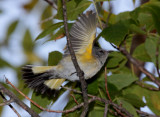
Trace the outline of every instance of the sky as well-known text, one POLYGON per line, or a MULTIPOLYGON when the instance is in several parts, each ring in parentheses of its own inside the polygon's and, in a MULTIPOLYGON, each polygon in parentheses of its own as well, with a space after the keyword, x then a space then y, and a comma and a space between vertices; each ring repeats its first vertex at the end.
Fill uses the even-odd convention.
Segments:
MULTIPOLYGON (((38 34, 42 31, 40 28, 39 24, 40 18, 42 12, 41 11, 37 12, 39 6, 42 10, 46 7, 47 3, 46 3, 42 0, 41 0, 31 12, 32 13, 28 13, 22 9, 21 5, 30 1, 28 0, 0 0, 0 9, 3 9, 3 13, 0 14, 0 27, 1 25, 0 32, 0 43, 4 38, 5 40, 5 36, 7 29, 7 28, 10 24, 12 22, 18 19, 20 22, 14 33, 10 36, 11 40, 9 42, 9 48, 5 48, 5 47, 0 50, 0 56, 11 64, 15 66, 23 65, 21 64, 25 63, 25 56, 23 55, 22 46, 17 43, 22 41, 22 36, 25 32, 25 28, 21 28, 25 26, 22 25, 24 25, 31 30, 33 39, 35 39, 38 34), (21 29, 21 32, 19 32, 19 29, 21 29), (12 61, 11 59, 10 57, 12 57, 12 61)), ((35 49, 35 53, 42 58, 47 61, 48 53, 55 50, 58 50, 63 53, 63 49, 66 44, 66 42, 65 38, 64 38, 57 41, 51 41, 53 42, 42 44, 44 43, 40 41, 35 43, 40 46, 35 49)), ((136 0, 135 5, 133 4, 132 0, 114 0, 110 3, 114 6, 112 11, 116 14, 126 11, 130 11, 134 9, 139 5, 139 1, 137 0, 136 0)), ((0 81, 2 82, 6 81, 4 79, 4 75, 16 86, 18 86, 17 78, 16 74, 13 70, 8 68, 5 68, 0 70, 0 81)), ((16 117, 15 113, 7 106, 5 106, 2 117, 16 117)), ((99 42, 102 48, 105 49, 113 50, 115 49, 110 46, 110 44, 106 42, 103 38, 99 38, 99 42)), ((64 108, 64 107, 68 100, 64 100, 64 98, 61 98, 50 108, 54 109, 62 100, 66 103, 61 107, 58 108, 64 108)), ((19 109, 20 115, 21 113, 23 117, 28 117, 28 113, 18 107, 14 104, 15 107, 19 109)), ((103 8, 107 10, 108 3, 106 1, 104 5, 103 3, 103 8)), ((150 112, 147 107, 141 109, 144 111, 146 111, 150 112)), ((68 92, 67 90, 63 96, 63 97, 67 96, 68 92)), ((98 29, 97 29, 97 35, 102 30, 98 29)), ((25 101, 25 103, 29 105, 29 101, 25 101)), ((47 117, 46 113, 42 113, 40 114, 44 116, 46 114, 47 117)), ((56 117, 60 116, 61 114, 56 115, 56 117)), ((31 93, 28 95, 31 96, 31 93)))

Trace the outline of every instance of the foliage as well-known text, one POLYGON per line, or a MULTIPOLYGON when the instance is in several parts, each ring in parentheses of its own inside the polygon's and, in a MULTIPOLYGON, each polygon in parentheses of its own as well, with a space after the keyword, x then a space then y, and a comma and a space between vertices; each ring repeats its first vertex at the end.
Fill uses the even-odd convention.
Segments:
MULTIPOLYGON (((123 44, 126 48, 129 53, 132 48, 135 35, 141 35, 145 37, 145 41, 142 41, 142 38, 139 36, 138 40, 143 42, 136 46, 132 54, 133 57, 142 62, 152 62, 156 66, 160 67, 160 17, 159 13, 160 9, 160 2, 156 0, 151 1, 138 7, 135 10, 127 12, 123 12, 117 15, 111 14, 110 18, 108 22, 108 27, 104 28, 100 34, 105 40, 119 47, 124 40, 125 36, 129 35, 123 44)), ((126 56, 122 55, 119 51, 115 51, 110 53, 105 65, 107 68, 107 72, 111 75, 107 76, 108 80, 108 87, 109 93, 113 102, 120 105, 123 107, 136 117, 139 116, 135 109, 140 109, 140 107, 148 106, 156 115, 160 115, 160 91, 152 91, 139 86, 136 82, 142 82, 146 86, 148 86, 147 81, 152 82, 148 77, 140 81, 139 80, 139 76, 134 72, 133 67, 128 67, 127 64, 129 63, 126 56), (145 97, 146 102, 142 101, 145 97)), ((61 0, 58 0, 57 5, 57 14, 56 14, 53 21, 50 20, 44 23, 40 24, 43 29, 41 33, 35 38, 32 37, 30 30, 26 28, 24 36, 21 45, 23 49, 26 60, 24 64, 17 67, 11 64, 5 60, 0 56, 0 68, 8 67, 16 71, 19 80, 19 84, 18 88, 27 95, 29 92, 28 88, 24 89, 23 81, 21 79, 20 70, 21 66, 34 63, 39 62, 45 65, 48 63, 48 65, 56 65, 60 61, 62 57, 61 53, 57 51, 51 52, 48 55, 48 61, 46 62, 35 53, 35 48, 37 47, 37 43, 40 40, 47 43, 50 41, 56 40, 62 38, 64 35, 64 30, 63 21, 59 22, 58 23, 54 21, 56 19, 62 20, 63 17, 62 12, 62 5, 61 0), (34 38, 36 42, 34 42, 34 38)), ((86 82, 88 82, 88 93, 94 95, 98 96, 105 99, 109 99, 106 93, 105 84, 104 68, 102 68, 101 71, 90 80, 86 82)), ((78 1, 76 0, 70 0, 67 4, 67 12, 68 20, 72 21, 77 19, 78 15, 88 8, 88 7, 93 3, 87 0, 78 1)), ((91 117, 103 116, 105 105, 97 101, 90 104, 88 116, 91 117)), ((21 21, 17 20, 11 23, 6 34, 6 39, 0 42, 1 47, 8 47, 8 42, 9 44, 11 34, 15 31, 17 26, 21 21)), ((51 100, 47 98, 37 94, 33 92, 32 99, 44 107, 48 106, 52 100, 54 102, 58 97, 51 100)), ((46 6, 41 17, 41 20, 48 19, 46 18, 53 16, 52 12, 55 12, 55 10, 51 10, 51 6, 46 6)), ((99 9, 101 10, 98 16, 103 23, 106 23, 109 12, 99 9)), ((30 12, 38 2, 33 0, 31 2, 23 6, 26 11, 30 12)), ((63 114, 63 116, 74 117, 80 115, 82 110, 79 109, 71 113, 63 114)), ((75 106, 76 104, 73 98, 71 97, 65 109, 69 109, 75 106)), ((73 94, 78 102, 79 103, 83 102, 82 96, 78 94, 73 94)), ((80 90, 79 85, 75 85, 75 83, 68 83, 67 86, 75 88, 76 90, 80 90)), ((39 110, 32 105, 31 108, 38 112, 42 112, 39 110)), ((99 2, 103 2, 105 0, 96 0, 96 4, 99 4, 99 2)), ((107 117, 113 117, 114 115, 109 112, 107 117)), ((65 91, 60 89, 59 95, 65 91)), ((69 27, 71 27, 73 23, 68 23, 69 27)), ((109 109, 113 110, 113 108, 109 105, 109 109)), ((156 87, 152 85, 151 87, 156 87)), ((23 99, 22 97, 19 98, 23 99)))

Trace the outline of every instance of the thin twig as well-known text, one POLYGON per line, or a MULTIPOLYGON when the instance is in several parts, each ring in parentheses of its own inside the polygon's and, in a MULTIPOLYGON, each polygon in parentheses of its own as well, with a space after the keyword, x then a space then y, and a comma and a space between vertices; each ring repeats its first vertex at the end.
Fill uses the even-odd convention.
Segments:
POLYGON ((40 20, 40 24, 47 22, 53 19, 55 16, 50 16, 52 17, 49 17, 41 21, 40 20))
POLYGON ((110 16, 111 18, 112 11, 112 7, 110 3, 110 0, 108 1, 109 5, 109 11, 107 12, 109 12, 107 17, 105 27, 108 27, 110 16))
MULTIPOLYGON (((16 113, 18 117, 22 117, 20 115, 14 107, 10 104, 7 105, 16 113)), ((3 99, 3 100, 7 101, 7 100, 3 94, 2 93, 1 91, 0 94, 3 99)), ((11 99, 10 98, 10 100, 11 100, 11 99)))
POLYGON ((158 79, 157 80, 153 74, 152 74, 147 70, 140 64, 139 63, 136 59, 131 56, 123 46, 122 48, 122 46, 124 42, 127 38, 128 35, 126 35, 124 39, 121 43, 119 47, 120 48, 118 48, 112 44, 111 44, 115 49, 119 50, 122 54, 126 56, 129 61, 135 65, 138 69, 149 77, 154 83, 158 85, 159 89, 160 87, 160 81, 158 79))
POLYGON ((118 116, 117 112, 113 111, 114 110, 109 109, 109 112, 117 117, 118 117, 118 116))
POLYGON ((159 88, 160 86, 160 81, 158 79, 157 80, 153 74, 152 74, 142 66, 139 64, 139 62, 128 53, 125 48, 121 47, 119 47, 120 52, 126 56, 128 60, 134 64, 138 69, 149 77, 154 83, 158 85, 159 88))
MULTIPOLYGON (((119 110, 115 110, 118 111, 119 112, 117 113, 125 117, 129 117, 133 117, 127 110, 120 106, 116 104, 109 100, 106 100, 102 98, 89 94, 88 93, 88 97, 95 98, 99 101, 100 101, 106 104, 106 103, 112 105, 114 108, 115 109, 115 108, 119 110), (126 116, 123 114, 124 113, 127 115, 128 116, 126 116), (123 112, 123 113, 120 113, 122 112, 123 112)), ((82 92, 78 91, 77 90, 66 87, 61 87, 63 88, 74 92, 80 94, 82 94, 82 92)))
POLYGON ((107 117, 108 108, 108 104, 106 102, 104 112, 104 117, 107 117))
POLYGON ((76 104, 78 105, 79 104, 74 95, 72 94, 70 94, 73 98, 76 104))
MULTIPOLYGON (((105 66, 105 87, 107 95, 110 101, 112 102, 108 89, 107 84, 107 70, 105 66)), ((120 112, 117 108, 113 107, 116 111, 117 113, 124 117, 128 117, 122 113, 121 114, 121 110, 120 112)))
MULTIPOLYGON (((79 104, 76 106, 68 110, 60 111, 62 110, 52 110, 44 108, 43 107, 39 105, 35 102, 32 100, 27 96, 23 93, 17 88, 6 78, 6 83, 7 83, 13 87, 17 92, 23 96, 33 104, 37 107, 43 111, 51 112, 60 113, 67 113, 75 111, 77 109, 82 107, 83 105, 84 107, 84 103, 79 104)), ((91 100, 88 100, 88 103, 90 103, 96 99, 92 99, 94 98, 93 96, 91 100)))
POLYGON ((7 100, 2 103, 0 103, 0 106, 3 106, 8 105, 13 102, 15 101, 12 99, 9 100, 7 100))
POLYGON ((98 12, 95 1, 93 0, 93 4, 95 8, 98 20, 99 24, 100 24, 100 28, 103 29, 102 24, 102 23, 99 17, 98 12))
MULTIPOLYGON (((88 94, 89 98, 90 96, 91 98, 92 99, 88 100, 88 103, 90 103, 96 100, 103 102, 106 104, 109 104, 115 107, 123 112, 129 117, 133 117, 129 112, 122 107, 108 100, 103 99, 93 95, 88 94)), ((60 111, 62 110, 52 110, 46 109, 42 107, 37 104, 38 105, 34 105, 37 106, 39 109, 39 106, 41 110, 49 112, 64 113, 66 113, 73 112, 79 108, 80 108, 85 105, 83 104, 85 103, 80 103, 82 104, 79 104, 68 110, 60 111)), ((31 99, 24 94, 18 89, 7 79, 6 79, 7 81, 6 82, 10 85, 18 92, 28 100, 32 102, 31 103, 33 102, 31 99)), ((63 88, 74 92, 80 94, 82 94, 82 92, 78 91, 77 90, 66 87, 61 87, 63 88)), ((143 113, 143 111, 137 110, 138 113, 143 113)), ((3 92, 1 84, 0 85, 0 91, 2 90, 3 92)), ((159 117, 157 116, 152 116, 155 117, 159 117)), ((35 103, 36 102, 32 103, 35 104, 35 103)), ((146 113, 146 114, 150 115, 147 113, 146 113)), ((6 94, 8 94, 7 92, 6 94)))
POLYGON ((54 0, 50 1, 52 0, 43 0, 45 1, 55 9, 57 10, 57 7, 56 7, 54 2, 52 1, 54 0))
MULTIPOLYGON (((7 89, 1 84, 0 85, 0 92, 2 92, 2 93, 7 95, 11 98, 9 99, 13 99, 15 103, 16 103, 30 114, 31 116, 36 117, 41 117, 31 109, 19 99, 11 92, 7 89)), ((17 114, 17 113, 16 112, 16 114, 17 114)))
MULTIPOLYGON (((72 112, 78 109, 79 108, 83 107, 84 105, 84 103, 79 104, 68 110, 63 110, 65 111, 59 110, 53 110, 47 109, 42 107, 32 100, 27 96, 24 94, 17 88, 6 78, 6 82, 10 85, 18 92, 33 104, 39 108, 40 109, 44 111, 50 112, 61 113, 67 113, 72 112)), ((124 113, 129 117, 133 117, 127 110, 122 107, 121 107, 118 105, 108 100, 106 100, 102 98, 92 95, 88 94, 87 96, 92 98, 89 100, 88 99, 88 103, 90 103, 96 100, 100 101, 106 104, 109 104, 113 106, 119 110, 124 113)), ((82 94, 82 92, 78 91, 77 90, 66 87, 62 87, 62 88, 75 92, 75 93, 82 94)))
POLYGON ((160 40, 159 38, 156 50, 156 67, 159 78, 160 78, 159 63, 159 55, 160 57, 159 52, 160 40))
POLYGON ((84 78, 84 73, 80 68, 77 61, 74 51, 72 48, 72 46, 71 42, 69 38, 69 34, 68 29, 67 20, 66 5, 65 0, 62 0, 63 8, 63 9, 64 25, 66 37, 67 37, 67 43, 68 47, 71 57, 73 63, 75 67, 77 74, 78 78, 79 77, 81 84, 82 91, 83 95, 84 104, 84 108, 82 112, 81 117, 85 117, 88 111, 88 103, 87 88, 87 84, 84 78))
POLYGON ((139 110, 136 110, 138 114, 139 112, 140 116, 149 117, 160 117, 160 116, 150 114, 139 110))
POLYGON ((110 101, 112 101, 110 96, 109 93, 107 85, 107 68, 105 66, 105 87, 107 95, 110 101))
POLYGON ((141 82, 136 82, 136 84, 137 84, 143 88, 145 88, 152 91, 159 91, 159 89, 158 88, 150 87, 145 85, 141 82))

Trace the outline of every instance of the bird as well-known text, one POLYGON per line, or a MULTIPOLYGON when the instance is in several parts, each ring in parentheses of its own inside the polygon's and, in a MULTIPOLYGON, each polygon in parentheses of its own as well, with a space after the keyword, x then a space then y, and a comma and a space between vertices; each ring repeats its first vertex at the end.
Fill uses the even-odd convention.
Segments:
MULTIPOLYGON (((91 11, 85 14, 81 14, 79 17, 72 26, 69 32, 69 38, 70 40, 77 59, 77 61, 81 69, 84 73, 84 77, 86 81, 87 80, 93 77, 101 69, 105 62, 108 56, 109 52, 99 47, 95 46, 96 32, 97 24, 97 20, 96 13, 95 13, 91 11)), ((43 66, 27 65, 23 67, 22 68, 23 73, 22 77, 29 88, 34 89, 34 91, 39 92, 42 94, 53 91, 54 92, 59 91, 62 84, 65 80, 73 81, 71 82, 79 81, 79 77, 77 75, 76 70, 73 63, 71 59, 71 56, 67 47, 62 58, 58 64, 54 66, 43 66)))

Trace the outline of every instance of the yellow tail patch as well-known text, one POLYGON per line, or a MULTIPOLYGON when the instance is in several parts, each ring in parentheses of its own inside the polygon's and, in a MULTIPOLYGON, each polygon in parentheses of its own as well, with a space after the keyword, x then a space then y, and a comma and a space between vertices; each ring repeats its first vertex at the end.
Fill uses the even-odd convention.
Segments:
POLYGON ((44 84, 50 88, 53 89, 59 89, 59 88, 65 80, 66 79, 51 79, 44 82, 44 84))
POLYGON ((33 73, 42 73, 53 68, 53 66, 37 66, 32 68, 33 73))

